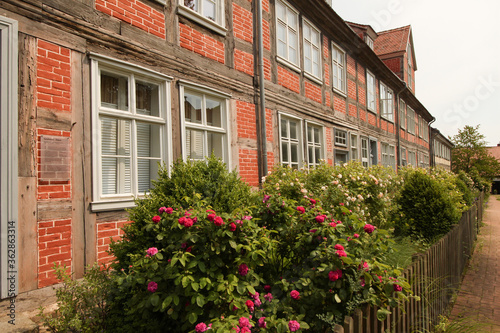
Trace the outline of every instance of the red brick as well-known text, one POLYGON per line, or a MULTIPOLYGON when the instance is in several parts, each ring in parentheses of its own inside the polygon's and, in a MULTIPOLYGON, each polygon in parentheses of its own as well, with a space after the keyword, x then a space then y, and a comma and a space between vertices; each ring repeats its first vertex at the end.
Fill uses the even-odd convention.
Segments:
POLYGON ((59 46, 40 39, 38 41, 38 47, 39 49, 43 49, 58 53, 59 51, 59 46))
POLYGON ((278 66, 278 83, 284 87, 289 89, 297 93, 300 93, 299 79, 298 75, 281 66, 278 66))

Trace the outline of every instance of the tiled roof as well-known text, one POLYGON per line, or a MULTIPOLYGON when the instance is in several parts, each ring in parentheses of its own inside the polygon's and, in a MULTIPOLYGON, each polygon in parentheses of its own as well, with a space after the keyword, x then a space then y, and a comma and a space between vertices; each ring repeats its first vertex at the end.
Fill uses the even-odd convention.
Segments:
POLYGON ((500 146, 496 146, 492 147, 487 147, 489 153, 499 161, 500 161, 500 146))
POLYGON ((374 50, 377 55, 383 55, 402 51, 406 51, 407 46, 411 27, 409 25, 407 26, 398 28, 390 30, 384 31, 378 33, 378 37, 374 43, 374 50))

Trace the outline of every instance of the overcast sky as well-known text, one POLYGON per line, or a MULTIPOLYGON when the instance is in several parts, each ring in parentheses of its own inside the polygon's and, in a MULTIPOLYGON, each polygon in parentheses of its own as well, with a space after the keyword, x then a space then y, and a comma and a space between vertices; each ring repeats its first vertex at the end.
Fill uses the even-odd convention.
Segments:
POLYGON ((455 1, 445 0, 333 0, 333 8, 344 20, 364 24, 369 24, 377 31, 382 31, 411 24, 417 62, 416 83, 416 96, 436 119, 432 126, 439 129, 445 136, 454 135, 466 125, 480 125, 480 132, 486 136, 487 144, 491 146, 500 143, 500 26, 500 0, 455 1))

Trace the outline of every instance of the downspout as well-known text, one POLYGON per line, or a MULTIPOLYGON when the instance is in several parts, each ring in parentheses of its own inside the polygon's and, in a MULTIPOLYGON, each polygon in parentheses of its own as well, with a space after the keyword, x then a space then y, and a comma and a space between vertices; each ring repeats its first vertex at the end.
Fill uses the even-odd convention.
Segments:
POLYGON ((434 148, 433 141, 435 141, 431 138, 433 137, 432 132, 431 125, 436 119, 434 116, 433 118, 428 124, 428 128, 429 152, 429 156, 431 164, 430 167, 435 167, 436 163, 435 162, 434 148))
POLYGON ((259 168, 262 173, 259 178, 259 182, 262 183, 262 177, 266 176, 268 171, 267 164, 267 149, 266 126, 265 90, 264 64, 263 47, 263 38, 262 15, 262 0, 257 0, 257 36, 258 58, 258 71, 259 79, 260 101, 260 115, 259 119, 260 137, 260 142, 261 150, 260 148, 261 160, 261 168, 259 168))
POLYGON ((403 81, 404 86, 396 95, 396 99, 397 103, 396 108, 396 120, 397 118, 396 127, 397 148, 398 159, 397 160, 397 169, 398 171, 401 166, 401 156, 400 137, 400 133, 401 129, 400 124, 400 111, 399 113, 400 105, 400 97, 399 97, 402 92, 407 89, 407 83, 403 81))

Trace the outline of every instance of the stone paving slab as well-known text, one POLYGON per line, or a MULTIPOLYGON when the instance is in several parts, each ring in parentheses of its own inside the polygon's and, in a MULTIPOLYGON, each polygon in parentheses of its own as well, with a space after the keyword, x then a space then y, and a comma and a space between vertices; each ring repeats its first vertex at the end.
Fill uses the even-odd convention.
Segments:
POLYGON ((500 196, 495 196, 491 195, 483 219, 483 225, 480 231, 475 251, 473 255, 450 316, 450 321, 462 322, 474 328, 468 331, 472 333, 487 332, 491 332, 500 333, 500 200, 500 196))

